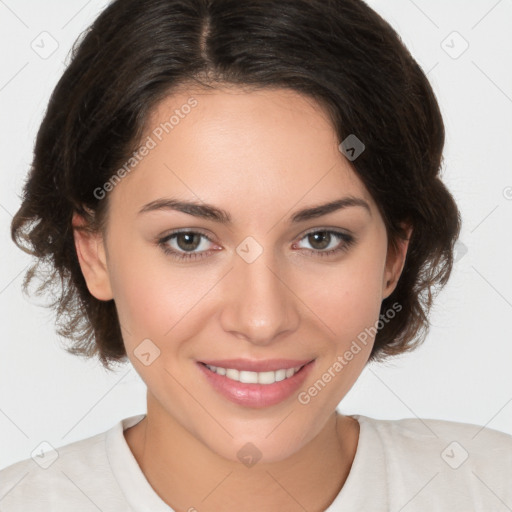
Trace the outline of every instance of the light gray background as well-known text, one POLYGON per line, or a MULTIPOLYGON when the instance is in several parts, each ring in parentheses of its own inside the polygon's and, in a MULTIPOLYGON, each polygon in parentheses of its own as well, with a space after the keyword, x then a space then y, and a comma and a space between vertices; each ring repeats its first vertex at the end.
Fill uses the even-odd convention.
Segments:
MULTIPOLYGON (((417 351, 384 364, 368 366, 339 409, 348 414, 357 413, 385 419, 412 417, 448 419, 483 425, 512 434, 512 342, 511 337, 512 301, 512 176, 510 156, 512 141, 512 68, 509 61, 512 48, 512 0, 370 0, 369 4, 393 25, 431 80, 444 116, 447 133, 444 178, 462 210, 463 225, 457 262, 450 282, 440 296, 432 316, 432 329, 424 345, 417 351)), ((1 147, 0 228, 1 267, 0 272, 1 349, 0 366, 0 468, 27 457, 44 440, 58 447, 106 430, 121 418, 145 412, 145 386, 129 364, 111 375, 94 361, 85 362, 64 352, 54 329, 52 311, 37 305, 38 299, 27 300, 21 293, 22 276, 31 260, 10 241, 9 224, 19 205, 22 185, 31 161, 34 139, 52 89, 62 73, 73 41, 108 3, 103 0, 32 1, 26 0, 0 0, 0 39, 3 57, 0 72, 0 143, 1 147), (42 53, 52 51, 52 38, 59 44, 51 56, 42 53)))

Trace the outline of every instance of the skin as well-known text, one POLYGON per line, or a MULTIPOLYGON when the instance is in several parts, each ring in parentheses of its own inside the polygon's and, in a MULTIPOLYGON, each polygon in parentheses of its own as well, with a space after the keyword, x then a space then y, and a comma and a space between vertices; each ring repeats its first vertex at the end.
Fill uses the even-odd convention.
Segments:
MULTIPOLYGON (((317 360, 302 390, 307 390, 350 346, 356 336, 378 320, 382 300, 392 293, 402 270, 408 242, 401 243, 398 251, 389 250, 386 230, 377 206, 339 148, 336 134, 325 113, 314 101, 289 90, 244 91, 227 87, 213 91, 180 91, 162 101, 150 116, 146 136, 192 96, 199 102, 108 195, 110 207, 106 234, 89 234, 75 230, 77 253, 90 293, 100 300, 115 300, 128 357, 147 386, 147 417, 123 435, 152 488, 176 511, 283 511, 324 511, 344 485, 356 452, 360 426, 354 418, 337 413, 336 408, 362 372, 372 349, 373 338, 306 406, 298 402, 296 393, 277 405, 256 409, 234 404, 215 392, 195 365, 197 360, 233 358, 264 359, 285 358, 317 360), (169 209, 137 215, 146 203, 167 197, 210 203, 229 212, 234 224, 228 226, 169 209), (164 253, 156 241, 175 229, 200 230, 213 240, 200 238, 191 251, 205 256, 193 261, 179 261, 164 253), (352 206, 294 225, 287 220, 298 210, 347 196, 365 199, 370 209, 352 206), (323 245, 305 234, 327 228, 352 233, 357 241, 346 250, 324 258, 318 253, 346 244, 334 236, 323 245), (248 264, 235 250, 250 235, 264 250, 254 262, 248 264), (133 352, 147 338, 161 351, 159 357, 146 367, 133 352), (238 461, 237 450, 250 441, 261 453, 261 459, 251 468, 238 461)), ((175 239, 166 244, 185 254, 189 241, 175 239)), ((84 221, 76 214, 72 224, 79 227, 84 221)))

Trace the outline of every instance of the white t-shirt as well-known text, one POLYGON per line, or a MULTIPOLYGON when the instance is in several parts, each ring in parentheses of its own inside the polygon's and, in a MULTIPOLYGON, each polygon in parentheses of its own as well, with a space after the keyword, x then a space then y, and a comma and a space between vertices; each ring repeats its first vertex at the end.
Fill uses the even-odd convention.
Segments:
MULTIPOLYGON (((360 434, 356 454, 348 477, 341 491, 325 512, 368 511, 443 511, 456 512, 461 511, 510 512, 512 508, 512 436, 498 431, 468 424, 439 420, 423 420, 415 418, 398 420, 381 420, 359 415, 352 415, 360 424, 360 434)), ((0 471, 0 511, 5 512, 127 512, 174 512, 152 488, 139 467, 123 435, 123 431, 145 418, 143 414, 123 419, 106 432, 57 448, 57 458, 52 462, 51 452, 35 457, 39 463, 30 458, 11 465, 0 471)), ((201 510, 199 496, 196 511, 201 510)))

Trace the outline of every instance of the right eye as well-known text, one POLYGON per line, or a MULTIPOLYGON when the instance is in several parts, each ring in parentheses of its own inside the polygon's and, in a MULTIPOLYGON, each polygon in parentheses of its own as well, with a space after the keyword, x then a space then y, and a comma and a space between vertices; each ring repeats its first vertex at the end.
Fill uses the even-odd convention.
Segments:
POLYGON ((202 250, 198 252, 192 252, 203 246, 208 244, 202 242, 201 238, 211 242, 213 241, 206 235, 200 232, 188 230, 180 230, 171 233, 158 241, 158 244, 166 254, 178 260, 195 260, 203 257, 207 250, 202 250), (172 240, 173 244, 169 244, 172 240))

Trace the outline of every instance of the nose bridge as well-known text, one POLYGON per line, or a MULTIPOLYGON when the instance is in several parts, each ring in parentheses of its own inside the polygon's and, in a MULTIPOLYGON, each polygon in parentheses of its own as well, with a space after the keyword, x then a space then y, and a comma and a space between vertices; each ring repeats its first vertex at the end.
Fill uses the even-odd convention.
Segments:
POLYGON ((270 343, 279 333, 295 328, 298 318, 293 301, 293 295, 285 284, 286 278, 280 275, 279 262, 275 257, 274 251, 270 248, 264 248, 254 237, 247 237, 237 248, 229 283, 227 296, 222 316, 225 330, 247 338, 252 342, 261 344, 270 343))

